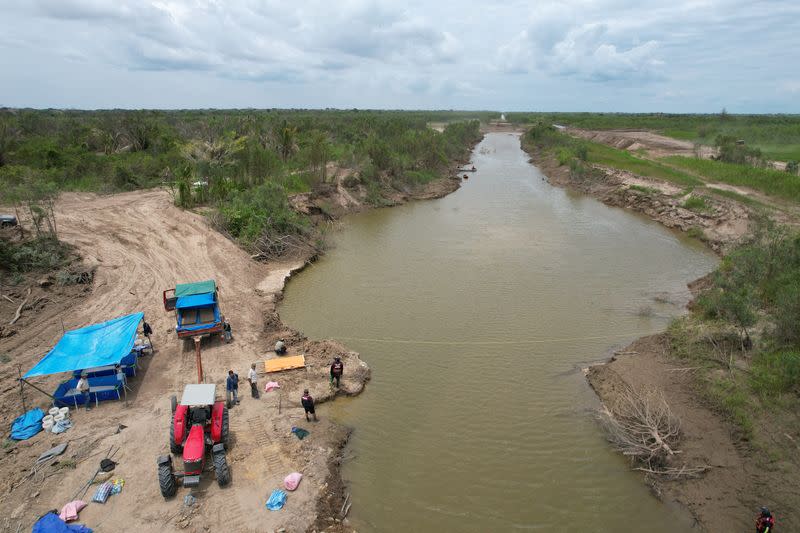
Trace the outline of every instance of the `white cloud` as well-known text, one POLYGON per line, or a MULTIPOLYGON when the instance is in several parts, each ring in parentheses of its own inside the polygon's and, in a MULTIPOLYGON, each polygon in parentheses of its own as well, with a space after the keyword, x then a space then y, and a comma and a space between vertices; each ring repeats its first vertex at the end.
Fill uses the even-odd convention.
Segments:
POLYGON ((0 105, 77 105, 91 108, 111 94, 120 100, 115 105, 138 107, 147 93, 149 104, 179 100, 185 106, 267 105, 276 106, 540 108, 644 110, 667 105, 673 110, 716 110, 726 105, 734 112, 738 101, 749 109, 799 111, 797 82, 771 82, 798 62, 800 3, 795 0, 673 0, 669 5, 660 0, 526 0, 441 2, 370 0, 284 2, 273 0, 0 0, 0 66, 5 76, 0 88, 0 105), (225 91, 197 90, 178 97, 165 93, 190 79, 207 87, 225 87, 225 91), (42 93, 56 78, 62 83, 58 90, 42 93), (686 94, 685 98, 664 98, 665 94, 686 94), (70 72, 81 73, 73 85, 70 72))

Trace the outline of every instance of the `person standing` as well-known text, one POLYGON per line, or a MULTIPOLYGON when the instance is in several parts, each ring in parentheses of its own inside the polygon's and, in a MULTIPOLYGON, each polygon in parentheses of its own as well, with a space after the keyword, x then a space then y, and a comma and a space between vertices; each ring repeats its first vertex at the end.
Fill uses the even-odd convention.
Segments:
POLYGON ((230 408, 234 403, 239 405, 238 392, 238 383, 239 381, 238 374, 235 374, 233 370, 229 370, 228 375, 226 382, 226 394, 227 404, 230 408), (232 397, 233 403, 231 400, 232 397))
POLYGON ((258 389, 257 380, 256 364, 254 362, 248 372, 248 380, 251 386, 251 394, 252 398, 258 399, 260 397, 258 389))
POLYGON ((151 327, 150 324, 145 321, 143 323, 143 333, 144 335, 147 339, 150 346, 151 354, 154 351, 151 336, 153 332, 151 327))
POLYGON ((774 530, 775 520, 769 509, 765 507, 761 507, 759 516, 757 517, 756 524, 756 529, 757 533, 772 533, 774 530))
POLYGON ((315 412, 315 403, 313 398, 310 394, 308 389, 305 389, 303 395, 301 399, 301 403, 304 409, 305 413, 306 420, 309 421, 309 414, 311 414, 316 422, 317 418, 315 412))
POLYGON ((231 327, 229 322, 225 321, 224 323, 223 321, 223 328, 224 338, 226 343, 230 343, 232 339, 232 334, 231 327))
POLYGON ((90 403, 90 386, 88 380, 88 375, 86 372, 82 372, 78 381, 76 385, 76 388, 83 397, 85 405, 85 408, 87 411, 91 410, 90 403))
POLYGON ((340 357, 335 357, 334 361, 331 366, 330 369, 331 382, 333 385, 334 379, 336 388, 339 388, 340 384, 340 380, 343 374, 343 364, 340 357))
POLYGON ((286 345, 284 339, 280 339, 276 342, 275 347, 275 353, 278 355, 284 355, 288 352, 287 351, 286 345))

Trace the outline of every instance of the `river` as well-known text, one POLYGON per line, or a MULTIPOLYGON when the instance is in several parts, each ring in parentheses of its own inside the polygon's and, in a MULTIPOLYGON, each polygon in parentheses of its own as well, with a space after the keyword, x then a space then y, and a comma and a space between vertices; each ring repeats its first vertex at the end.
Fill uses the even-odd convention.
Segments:
POLYGON ((689 300, 686 283, 712 270, 718 261, 706 248, 640 216, 549 185, 520 148, 518 135, 492 132, 475 149, 472 160, 477 169, 458 191, 442 199, 371 211, 346 218, 332 239, 333 246, 318 262, 289 282, 280 311, 283 321, 315 339, 336 338, 358 352, 373 370, 373 379, 362 396, 321 406, 319 412, 355 429, 348 449, 355 457, 344 466, 343 477, 351 488, 354 504, 349 517, 358 531, 630 531, 669 532, 689 530, 691 522, 683 511, 657 501, 620 455, 611 450, 591 413, 599 406, 580 369, 641 335, 662 330, 689 300))

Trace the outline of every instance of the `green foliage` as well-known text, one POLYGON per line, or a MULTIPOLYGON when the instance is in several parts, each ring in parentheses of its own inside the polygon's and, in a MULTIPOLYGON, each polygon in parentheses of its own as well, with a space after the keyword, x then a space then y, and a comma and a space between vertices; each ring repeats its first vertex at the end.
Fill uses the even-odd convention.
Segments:
POLYGON ((751 367, 750 384, 754 392, 763 399, 767 400, 788 392, 800 393, 800 352, 794 351, 770 351, 757 354, 753 359, 751 367))
POLYGON ((706 392, 710 401, 718 409, 742 431, 742 437, 747 440, 752 439, 754 432, 754 425, 750 414, 753 408, 752 401, 747 387, 735 377, 731 376, 722 377, 718 376, 710 379, 706 392))
POLYGON ((67 264, 71 259, 71 247, 51 237, 43 237, 20 242, 12 242, 5 239, 0 239, 0 271, 15 273, 21 273, 37 271, 49 271, 57 269, 67 264))
POLYGON ((800 163, 795 160, 791 160, 786 163, 785 171, 788 172, 786 173, 797 175, 800 171, 800 163))
POLYGON ((702 228, 696 226, 692 226, 686 231, 686 235, 691 238, 702 240, 706 238, 705 234, 702 228))
POLYGON ((800 160, 800 115, 742 115, 726 113, 723 119, 721 114, 683 114, 649 113, 630 114, 622 113, 509 113, 505 116, 510 122, 527 124, 539 122, 546 124, 559 124, 588 129, 602 129, 636 128, 652 130, 677 139, 706 144, 712 144, 717 134, 745 140, 747 144, 760 149, 765 158, 783 161, 794 159, 800 160))
POLYGON ((745 186, 769 195, 794 201, 800 201, 800 180, 787 173, 771 169, 753 167, 717 161, 676 156, 672 156, 662 159, 667 163, 699 174, 711 180, 736 185, 745 186))
POLYGON ((719 153, 717 159, 720 161, 742 165, 764 166, 765 162, 760 149, 750 147, 731 136, 725 135, 718 135, 713 143, 718 149, 719 153))
POLYGON ((710 208, 704 197, 692 195, 684 201, 682 207, 687 209, 700 212, 704 212, 709 210, 710 208))
POLYGON ((271 236, 294 235, 306 232, 309 227, 308 221, 290 208, 285 191, 280 185, 271 182, 267 182, 249 190, 235 192, 219 206, 219 221, 223 229, 236 239, 246 246, 253 246, 259 238, 266 235, 271 236))
POLYGON ((628 171, 640 175, 665 180, 683 186, 689 186, 698 185, 702 183, 699 179, 684 172, 661 163, 637 157, 629 152, 611 147, 598 143, 589 143, 589 160, 603 165, 628 171))
POLYGON ((653 188, 634 184, 629 186, 628 189, 633 191, 640 192, 644 194, 649 195, 657 194, 659 191, 653 188))

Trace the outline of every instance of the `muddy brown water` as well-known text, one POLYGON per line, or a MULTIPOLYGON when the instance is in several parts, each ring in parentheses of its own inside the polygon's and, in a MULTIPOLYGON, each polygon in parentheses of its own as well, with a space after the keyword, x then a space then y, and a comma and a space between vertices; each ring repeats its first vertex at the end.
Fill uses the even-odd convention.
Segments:
POLYGON ((445 198, 347 217, 324 258, 289 282, 280 312, 283 319, 312 338, 336 338, 360 353, 373 370, 373 379, 362 396, 321 407, 319 412, 354 428, 343 476, 351 488, 354 503, 350 517, 358 531, 631 531, 671 532, 691 529, 692 523, 683 510, 656 500, 622 457, 611 451, 591 413, 599 405, 580 369, 643 334, 662 330, 689 298, 686 283, 710 271, 718 261, 708 250, 646 219, 549 185, 520 148, 517 134, 489 133, 472 155, 477 169, 457 192, 445 198))

